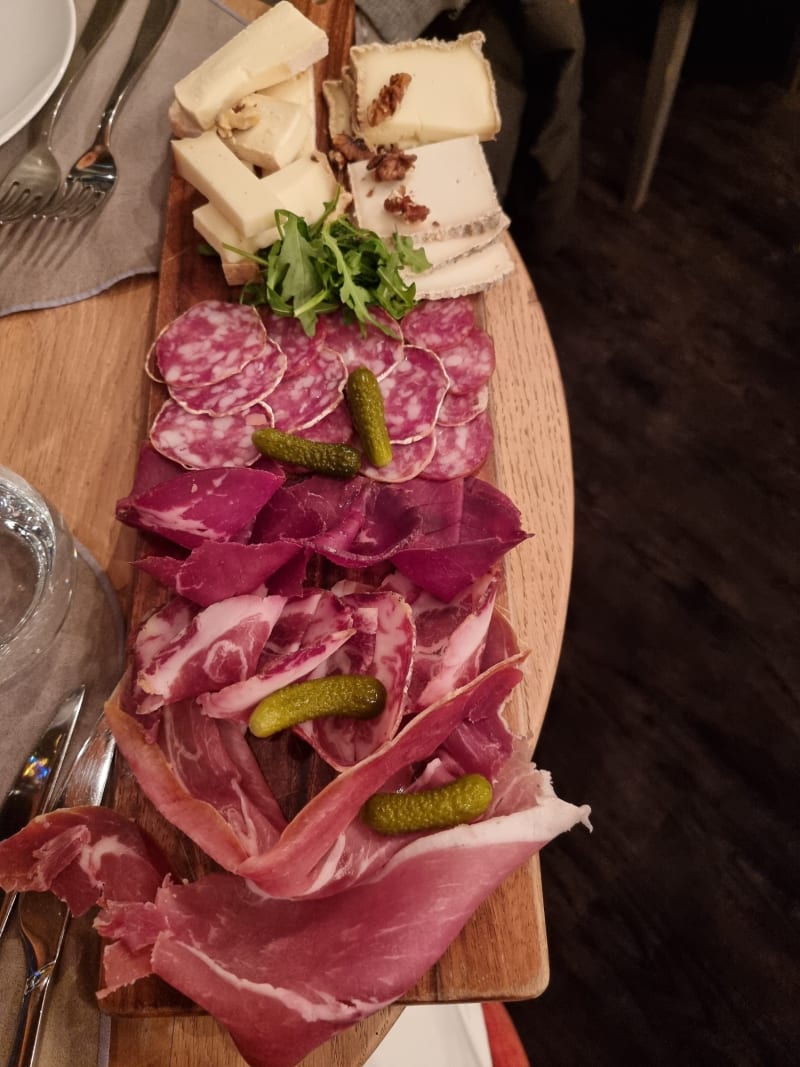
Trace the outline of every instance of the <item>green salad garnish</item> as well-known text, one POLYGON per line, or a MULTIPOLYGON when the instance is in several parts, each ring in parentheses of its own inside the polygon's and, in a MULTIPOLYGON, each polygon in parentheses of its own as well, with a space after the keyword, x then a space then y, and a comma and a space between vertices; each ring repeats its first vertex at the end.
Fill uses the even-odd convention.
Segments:
POLYGON ((330 219, 338 201, 338 190, 336 198, 325 204, 325 211, 318 221, 310 225, 304 218, 284 209, 274 212, 279 237, 269 249, 254 255, 226 245, 260 267, 259 277, 243 286, 241 302, 257 306, 268 305, 276 314, 299 318, 307 335, 315 335, 317 315, 342 308, 347 319, 359 323, 363 331, 369 322, 389 334, 389 328, 369 310, 377 305, 398 321, 415 304, 415 284, 406 284, 399 271, 404 267, 418 273, 430 267, 424 249, 414 249, 411 237, 395 234, 391 248, 375 232, 357 227, 346 216, 330 219))

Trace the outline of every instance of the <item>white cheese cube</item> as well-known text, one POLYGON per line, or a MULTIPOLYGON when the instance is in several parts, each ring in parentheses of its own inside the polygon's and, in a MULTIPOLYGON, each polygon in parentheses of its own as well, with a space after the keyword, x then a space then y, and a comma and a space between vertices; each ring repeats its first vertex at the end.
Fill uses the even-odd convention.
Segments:
POLYGON ((196 188, 224 215, 232 222, 238 232, 246 236, 252 236, 274 225, 274 211, 284 205, 270 188, 267 179, 259 179, 228 147, 212 129, 197 137, 172 141, 177 173, 196 188))
POLYGON ((261 168, 268 174, 290 163, 298 157, 307 142, 311 123, 309 117, 298 104, 279 99, 274 99, 259 92, 246 96, 238 105, 221 114, 233 127, 227 135, 222 131, 223 139, 238 158, 261 168), (234 128, 237 121, 251 123, 245 128, 234 128))
POLYGON ((325 32, 300 13, 289 0, 282 0, 240 32, 176 84, 175 96, 182 108, 204 129, 210 129, 218 113, 236 103, 248 94, 280 82, 309 67, 328 53, 328 39, 325 32))
POLYGON ((417 236, 421 242, 433 241, 479 233, 496 226, 502 215, 492 177, 476 135, 416 147, 416 162, 400 181, 377 182, 373 172, 367 169, 367 160, 350 163, 348 170, 356 215, 359 225, 386 237, 395 232, 417 236), (426 220, 411 222, 388 211, 384 205, 387 198, 408 195, 414 203, 430 209, 426 220))
POLYGON ((350 48, 350 63, 355 85, 356 131, 372 146, 392 144, 408 147, 474 134, 482 140, 494 139, 501 124, 491 67, 481 51, 486 38, 480 31, 461 35, 454 41, 420 40, 395 44, 368 44, 350 48), (393 74, 410 74, 411 80, 394 113, 373 125, 369 118, 370 107, 393 74))
POLYGON ((265 95, 281 100, 298 105, 308 117, 309 123, 308 133, 304 144, 301 150, 301 154, 308 155, 315 151, 317 144, 317 131, 316 94, 313 69, 309 68, 293 77, 260 91, 265 95))

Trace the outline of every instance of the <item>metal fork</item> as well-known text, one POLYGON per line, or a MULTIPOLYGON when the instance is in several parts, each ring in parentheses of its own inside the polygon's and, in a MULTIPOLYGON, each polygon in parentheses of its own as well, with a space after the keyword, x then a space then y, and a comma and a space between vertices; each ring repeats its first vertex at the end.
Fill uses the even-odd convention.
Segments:
POLYGON ((156 49, 167 28, 176 8, 178 0, 150 0, 130 54, 105 106, 96 131, 94 143, 78 158, 68 173, 61 191, 40 213, 48 217, 71 220, 84 218, 103 204, 114 188, 118 177, 118 168, 110 148, 110 135, 115 118, 127 93, 156 49))
POLYGON ((11 169, 0 183, 0 222, 14 221, 32 214, 57 192, 62 180, 61 169, 51 150, 53 129, 66 97, 97 47, 102 43, 122 8, 126 0, 97 0, 81 33, 65 71, 49 100, 29 124, 29 148, 11 169))

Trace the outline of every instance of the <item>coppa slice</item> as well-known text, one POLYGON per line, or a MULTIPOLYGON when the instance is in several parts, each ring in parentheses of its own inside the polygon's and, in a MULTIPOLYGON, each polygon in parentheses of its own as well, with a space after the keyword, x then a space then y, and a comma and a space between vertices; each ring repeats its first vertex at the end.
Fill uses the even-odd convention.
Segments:
POLYGON ((155 347, 156 365, 164 381, 170 386, 192 386, 209 385, 235 374, 250 361, 266 353, 266 331, 260 316, 255 309, 244 305, 218 300, 205 300, 195 304, 167 325, 156 340, 155 347))

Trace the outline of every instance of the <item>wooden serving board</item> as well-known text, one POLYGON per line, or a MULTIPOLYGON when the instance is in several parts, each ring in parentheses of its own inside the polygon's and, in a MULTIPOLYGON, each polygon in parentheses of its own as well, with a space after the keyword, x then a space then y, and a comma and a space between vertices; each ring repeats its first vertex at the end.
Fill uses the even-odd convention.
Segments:
MULTIPOLYGON (((516 631, 522 647, 530 650, 524 681, 517 689, 506 713, 514 730, 527 736, 532 750, 542 724, 557 663, 565 619, 572 554, 572 483, 568 428, 559 372, 543 315, 524 267, 509 239, 518 266, 512 277, 475 300, 477 316, 496 341, 497 367, 492 384, 491 408, 496 432, 495 450, 480 475, 502 488, 521 509, 524 527, 536 535, 510 552, 505 564, 505 588, 501 604, 516 631)), ((399 1003, 529 998, 541 994, 548 982, 548 965, 538 855, 512 875, 478 910, 439 962, 399 1003)), ((202 201, 192 188, 174 175, 170 186, 155 326, 156 332, 192 304, 206 298, 232 299, 217 261, 200 255, 190 212, 202 201)), ((118 759, 111 787, 111 804, 149 832, 171 860, 179 877, 194 878, 215 868, 206 855, 157 813, 142 793, 124 761, 118 759)), ((200 1010, 158 978, 149 978, 122 989, 104 1000, 103 1010, 121 1017, 189 1014, 200 1010)), ((296 5, 330 35, 330 55, 317 72, 318 79, 338 73, 353 37, 353 8, 350 0, 302 1, 296 5)), ((268 774, 279 772, 297 807, 329 780, 330 771, 316 756, 289 739, 268 774)), ((133 628, 165 600, 165 591, 146 575, 136 573, 130 622, 133 628)), ((151 383, 148 409, 151 420, 166 397, 161 385, 151 383)), ((254 0, 239 0, 234 6, 250 17, 264 9, 254 0)), ((143 535, 138 548, 142 555, 152 550, 143 535)))

